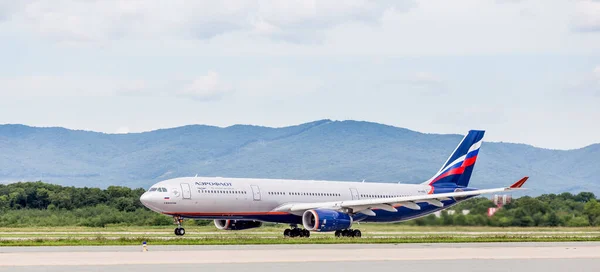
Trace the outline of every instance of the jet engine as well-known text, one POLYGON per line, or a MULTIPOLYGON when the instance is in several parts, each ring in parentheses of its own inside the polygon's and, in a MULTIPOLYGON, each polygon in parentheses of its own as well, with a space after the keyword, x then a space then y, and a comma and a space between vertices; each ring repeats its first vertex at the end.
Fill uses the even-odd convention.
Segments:
POLYGON ((221 230, 242 230, 261 227, 263 222, 257 221, 235 220, 214 220, 214 223, 217 228, 221 230))
POLYGON ((319 209, 313 210, 308 210, 303 213, 302 220, 304 228, 310 231, 326 232, 331 231, 335 231, 340 230, 349 229, 352 224, 353 220, 351 216, 345 213, 333 210, 319 209))

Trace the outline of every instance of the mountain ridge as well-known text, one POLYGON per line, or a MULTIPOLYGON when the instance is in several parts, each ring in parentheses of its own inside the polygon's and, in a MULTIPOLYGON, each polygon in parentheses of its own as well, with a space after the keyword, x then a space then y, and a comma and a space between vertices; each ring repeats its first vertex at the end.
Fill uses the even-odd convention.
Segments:
MULTIPOLYGON (((462 135, 426 133, 364 121, 336 121, 324 119, 297 125, 277 128, 251 125, 236 125, 225 127, 202 125, 192 125, 128 134, 113 134, 56 127, 41 128, 17 124, 0 125, 0 181, 41 180, 67 185, 105 187, 111 185, 140 186, 145 187, 160 180, 180 176, 215 176, 272 178, 343 180, 359 181, 363 179, 370 181, 416 183, 429 179, 461 140, 462 135)), ((578 190, 600 192, 599 170, 596 165, 600 158, 600 143, 572 150, 553 150, 520 143, 486 142, 474 171, 472 184, 477 187, 504 186, 525 175, 533 176, 529 183, 542 182, 532 194, 578 190)))
MULTIPOLYGON (((455 135, 462 136, 464 135, 453 133, 436 133, 422 132, 406 128, 369 121, 349 120, 340 120, 322 119, 320 120, 294 125, 278 127, 274 127, 261 125, 245 124, 236 124, 228 126, 223 126, 200 124, 192 124, 174 127, 162 128, 138 132, 118 133, 114 133, 90 130, 82 129, 75 129, 57 126, 37 126, 12 123, 0 124, 0 128, 8 126, 16 126, 31 129, 55 129, 78 132, 94 133, 106 135, 132 135, 179 129, 191 127, 203 127, 221 129, 226 129, 238 127, 251 127, 258 128, 277 129, 288 128, 320 122, 352 122, 365 123, 390 127, 409 131, 422 134, 441 135, 455 135)), ((582 147, 567 149, 560 149, 536 146, 532 144, 498 141, 484 141, 487 143, 498 143, 530 146, 535 148, 556 151, 570 151, 584 149, 593 147, 596 148, 600 148, 600 143, 593 143, 582 147)))

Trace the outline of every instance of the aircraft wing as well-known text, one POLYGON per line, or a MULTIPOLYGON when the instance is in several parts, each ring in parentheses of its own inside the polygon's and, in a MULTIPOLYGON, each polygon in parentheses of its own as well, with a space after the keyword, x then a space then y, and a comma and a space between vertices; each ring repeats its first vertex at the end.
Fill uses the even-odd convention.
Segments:
POLYGON ((356 213, 362 213, 373 216, 376 214, 371 209, 380 209, 393 212, 397 211, 396 207, 403 206, 410 209, 419 210, 420 208, 416 203, 428 203, 435 206, 441 207, 445 206, 441 201, 453 198, 472 196, 484 194, 513 191, 522 189, 521 186, 527 181, 528 177, 525 177, 508 187, 457 192, 436 194, 417 195, 413 196, 389 198, 382 198, 355 200, 327 202, 301 203, 294 203, 284 204, 273 211, 302 212, 313 209, 325 209, 338 210, 343 212, 356 213))

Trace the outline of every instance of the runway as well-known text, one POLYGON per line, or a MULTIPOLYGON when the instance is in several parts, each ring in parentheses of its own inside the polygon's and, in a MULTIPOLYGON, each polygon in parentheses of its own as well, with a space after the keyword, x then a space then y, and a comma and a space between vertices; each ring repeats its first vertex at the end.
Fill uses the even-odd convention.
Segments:
POLYGON ((129 271, 133 269, 143 269, 143 271, 163 271, 173 269, 180 271, 194 271, 210 269, 221 271, 320 271, 327 269, 349 271, 363 271, 371 269, 394 270, 418 269, 425 272, 432 271, 539 271, 566 271, 575 268, 579 271, 598 271, 600 267, 600 242, 568 242, 566 243, 483 243, 461 244, 438 244, 364 245, 360 244, 338 245, 268 245, 244 246, 149 246, 149 252, 141 252, 142 247, 8 247, 0 248, 0 271, 108 271, 129 271))

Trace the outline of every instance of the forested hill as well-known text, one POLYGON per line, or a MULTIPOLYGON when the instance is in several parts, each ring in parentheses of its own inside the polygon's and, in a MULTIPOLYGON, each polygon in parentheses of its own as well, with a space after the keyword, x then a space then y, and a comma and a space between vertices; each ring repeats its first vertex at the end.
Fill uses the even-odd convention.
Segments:
MULTIPOLYGON (((27 182, 0 185, 0 227, 42 226, 46 227, 61 226, 75 226, 104 227, 108 225, 151 226, 173 224, 171 218, 151 211, 140 204, 139 197, 144 193, 144 189, 132 189, 120 186, 110 186, 106 189, 66 187, 39 182, 27 182)), ((600 226, 600 204, 593 193, 583 192, 576 195, 568 193, 542 195, 535 198, 529 197, 521 197, 504 206, 492 217, 487 216, 487 208, 496 206, 487 198, 481 197, 465 201, 451 208, 457 211, 453 217, 444 211, 440 218, 431 215, 402 223, 409 225, 424 225, 428 226, 443 225, 468 226, 560 226, 579 227, 600 226), (461 210, 470 210, 469 214, 463 215, 461 210)), ((211 224, 208 220, 197 221, 189 220, 185 224, 211 224)))
MULTIPOLYGON (((434 174, 461 139, 461 135, 425 134, 401 128, 366 122, 321 120, 296 126, 278 128, 238 125, 225 128, 196 125, 132 134, 108 134, 59 128, 39 128, 20 125, 0 125, 0 181, 39 180, 65 185, 88 186, 105 188, 111 185, 121 185, 131 187, 147 187, 155 182, 173 177, 198 175, 205 176, 309 179, 397 182, 412 183, 422 182, 434 174)), ((479 157, 471 185, 482 188, 507 185, 526 175, 531 177, 527 184, 529 194, 590 191, 600 195, 600 148, 598 144, 575 150, 561 151, 536 148, 528 145, 504 143, 485 143, 479 157)))

